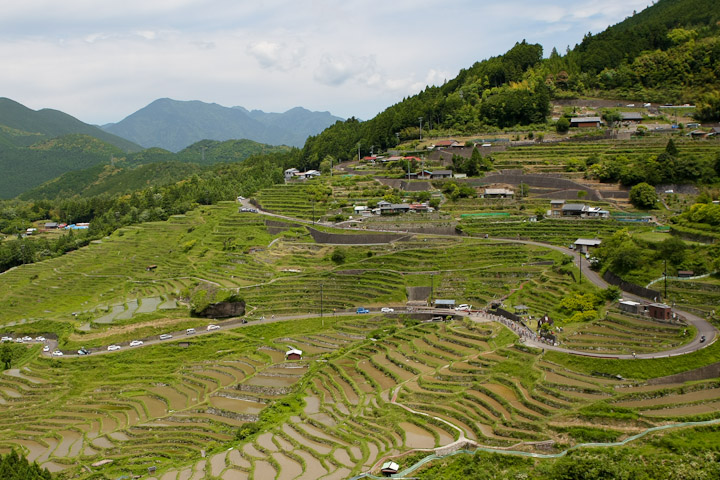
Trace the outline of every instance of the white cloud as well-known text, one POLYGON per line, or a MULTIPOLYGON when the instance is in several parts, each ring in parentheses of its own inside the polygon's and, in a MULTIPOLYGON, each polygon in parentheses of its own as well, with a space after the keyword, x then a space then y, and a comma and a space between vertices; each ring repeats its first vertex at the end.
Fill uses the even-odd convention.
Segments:
POLYGON ((352 79, 364 84, 377 84, 380 78, 376 71, 376 63, 374 57, 358 57, 348 54, 324 54, 321 58, 318 66, 315 71, 314 78, 320 83, 331 86, 339 86, 352 79))
POLYGON ((86 0, 29 0, 5 4, 0 19, 0 93, 33 108, 57 108, 92 123, 115 122, 159 97, 207 101, 280 112, 296 106, 329 111, 339 116, 369 118, 390 105, 430 85, 440 85, 481 59, 503 53, 521 39, 544 44, 546 55, 554 45, 563 52, 565 45, 577 44, 588 31, 597 32, 645 7, 651 0, 575 0, 507 0, 501 3, 472 0, 345 0, 266 0, 262 2, 233 2, 226 0, 125 0, 121 3, 86 0))
POLYGON ((258 42, 252 42, 247 46, 247 51, 263 68, 285 70, 289 70, 300 65, 303 54, 303 50, 302 46, 297 44, 291 47, 284 43, 268 41, 260 41, 258 42))

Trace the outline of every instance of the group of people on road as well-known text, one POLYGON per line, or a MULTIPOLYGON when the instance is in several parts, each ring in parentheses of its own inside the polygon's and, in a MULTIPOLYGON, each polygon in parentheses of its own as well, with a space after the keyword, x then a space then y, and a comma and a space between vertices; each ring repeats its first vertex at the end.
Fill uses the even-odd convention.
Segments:
POLYGON ((546 343, 551 343, 550 341, 539 337, 536 333, 526 326, 522 324, 499 315, 483 312, 479 312, 476 314, 484 317, 489 320, 503 324, 514 332, 523 340, 529 340, 540 341, 546 343))

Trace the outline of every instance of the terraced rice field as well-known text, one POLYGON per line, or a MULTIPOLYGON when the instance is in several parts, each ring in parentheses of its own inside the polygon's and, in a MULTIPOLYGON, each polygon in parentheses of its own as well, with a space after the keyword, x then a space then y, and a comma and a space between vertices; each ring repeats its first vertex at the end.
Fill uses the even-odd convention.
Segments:
MULTIPOLYGON (((713 381, 648 388, 639 382, 591 375, 546 360, 544 353, 522 346, 508 329, 481 316, 444 323, 426 323, 403 315, 342 317, 329 315, 331 309, 405 304, 407 287, 432 286, 433 296, 481 305, 506 294, 538 311, 555 306, 573 279, 552 271, 562 254, 544 248, 477 239, 419 236, 391 244, 347 248, 343 264, 331 261, 335 246, 316 245, 303 235, 270 234, 260 216, 241 212, 230 202, 160 222, 128 228, 87 248, 43 264, 29 265, 3 274, 3 329, 17 334, 24 328, 54 328, 62 346, 127 339, 126 327, 142 332, 199 321, 168 301, 199 283, 242 295, 254 315, 298 314, 298 318, 270 324, 248 326, 110 354, 75 358, 42 357, 36 345, 22 363, 0 374, 0 452, 18 447, 34 462, 78 479, 146 475, 148 467, 158 467, 154 479, 290 479, 345 478, 377 468, 386 459, 418 455, 466 438, 488 446, 534 451, 579 443, 568 430, 575 427, 613 428, 622 439, 644 427, 675 419, 715 416, 720 402, 720 386, 713 381), (292 347, 304 351, 302 360, 286 361, 285 352, 292 347), (321 301, 327 315, 322 318, 301 318, 319 310, 321 301), (104 459, 113 461, 100 467, 91 465, 104 459)), ((562 342, 575 349, 610 352, 648 352, 671 348, 686 340, 681 327, 611 313, 607 319, 566 330, 562 342)))
POLYGON ((694 335, 687 327, 681 324, 674 324, 655 321, 649 318, 630 315, 625 315, 618 311, 612 311, 606 318, 584 325, 567 328, 559 337, 564 346, 575 350, 602 353, 616 353, 621 354, 642 353, 661 350, 670 350, 688 342, 694 335))
POLYGON ((302 219, 310 220, 314 218, 318 220, 326 214, 328 210, 327 196, 321 196, 317 199, 312 190, 313 184, 311 181, 306 183, 299 183, 276 185, 272 187, 261 190, 254 197, 258 202, 262 209, 270 212, 302 219))
MULTIPOLYGON (((649 137, 629 140, 610 140, 581 143, 538 144, 533 146, 513 147, 501 152, 497 152, 493 154, 496 169, 512 169, 523 168, 532 173, 564 173, 568 159, 584 160, 591 156, 603 157, 621 155, 631 159, 639 158, 649 155, 656 155, 664 151, 668 139, 664 137, 649 137)), ((717 147, 713 142, 697 142, 683 138, 673 138, 677 146, 683 154, 703 156, 713 155, 717 147)))
MULTIPOLYGON (((449 445, 462 436, 488 446, 534 450, 536 442, 574 443, 567 428, 585 425, 597 427, 609 421, 621 436, 637 432, 637 422, 593 416, 596 406, 611 404, 636 413, 647 424, 711 413, 720 402, 720 385, 711 380, 684 386, 639 387, 634 381, 589 376, 544 360, 541 354, 513 344, 514 336, 505 327, 479 318, 448 323, 419 323, 394 318, 359 316, 341 320, 337 318, 298 320, 290 324, 261 325, 194 338, 187 348, 171 343, 100 357, 53 360, 41 357, 1 375, 0 448, 19 447, 32 459, 53 470, 73 472, 80 478, 91 475, 78 467, 111 458, 113 463, 93 469, 112 477, 145 471, 150 466, 158 467, 157 479, 198 478, 343 478, 374 469, 387 458, 449 445), (260 420, 266 408, 287 405, 263 430, 241 441, 234 436, 240 427, 260 420), (285 361, 284 352, 290 347, 304 350, 301 361, 285 361), (296 408, 285 402, 286 397, 301 399, 296 408)), ((673 337, 673 328, 615 319, 616 329, 673 337)), ((605 350, 618 340, 605 337, 605 350)), ((667 346, 660 339, 655 347, 667 346)))
MULTIPOLYGON (((490 217, 483 219, 474 218, 461 221, 460 225, 464 232, 470 235, 479 236, 489 235, 490 237, 527 239, 559 245, 568 245, 579 238, 599 238, 610 235, 616 230, 629 227, 627 223, 623 223, 610 219, 552 219, 548 218, 535 222, 530 222, 525 219, 514 219, 504 220, 490 217)), ((651 230, 651 227, 633 224, 630 227, 634 231, 651 230)))

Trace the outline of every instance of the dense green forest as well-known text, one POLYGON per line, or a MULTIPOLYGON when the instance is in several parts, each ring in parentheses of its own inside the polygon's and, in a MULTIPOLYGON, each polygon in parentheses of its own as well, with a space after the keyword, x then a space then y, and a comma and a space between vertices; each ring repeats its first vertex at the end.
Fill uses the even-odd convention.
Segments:
POLYGON ((591 157, 585 160, 586 177, 597 179, 603 182, 618 182, 626 186, 633 186, 643 182, 651 185, 689 183, 697 182, 706 184, 714 181, 720 177, 720 152, 716 154, 714 158, 682 153, 676 148, 672 138, 668 143, 664 152, 657 155, 647 155, 631 159, 624 155, 617 155, 601 160, 596 157, 591 157))
POLYGON ((271 146, 248 140, 231 140, 222 142, 207 140, 196 143, 177 153, 155 148, 127 153, 117 147, 85 134, 69 134, 60 137, 40 141, 27 147, 0 145, 0 169, 5 173, 0 179, 0 198, 13 198, 19 195, 25 199, 76 195, 93 195, 105 189, 111 193, 120 193, 137 190, 151 184, 160 184, 182 178, 194 170, 186 166, 178 167, 176 171, 160 167, 147 167, 143 170, 132 172, 133 168, 158 162, 181 162, 199 165, 211 165, 216 163, 241 161, 252 155, 276 152, 287 152, 291 148, 284 146, 271 146), (157 178, 153 178, 153 172, 159 173, 157 178))
POLYGON ((24 456, 21 456, 14 450, 6 455, 0 457, 0 477, 4 480, 41 480, 45 479, 50 480, 52 477, 48 470, 40 467, 35 463, 30 464, 24 456))

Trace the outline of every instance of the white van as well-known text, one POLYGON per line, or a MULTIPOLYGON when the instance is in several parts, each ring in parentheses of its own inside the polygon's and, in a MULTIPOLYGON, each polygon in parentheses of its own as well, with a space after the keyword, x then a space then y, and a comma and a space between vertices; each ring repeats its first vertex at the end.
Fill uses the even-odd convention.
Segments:
POLYGON ((186 334, 189 335, 194 334, 196 332, 194 328, 189 328, 186 330, 186 334))

